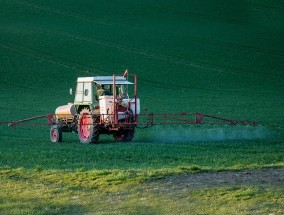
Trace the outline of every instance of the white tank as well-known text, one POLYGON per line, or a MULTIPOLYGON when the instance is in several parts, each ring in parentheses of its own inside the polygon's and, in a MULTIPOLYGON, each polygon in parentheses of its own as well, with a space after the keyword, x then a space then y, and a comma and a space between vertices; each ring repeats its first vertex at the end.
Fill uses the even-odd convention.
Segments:
POLYGON ((113 114, 114 106, 113 104, 114 100, 113 96, 100 96, 99 98, 100 112, 101 116, 101 120, 104 122, 113 122, 113 115, 109 115, 109 114, 113 114))
POLYGON ((76 110, 74 105, 71 103, 69 103, 66 105, 58 107, 55 111, 56 117, 58 119, 67 119, 74 118, 75 114, 76 114, 76 110))
MULTIPOLYGON (((113 102, 114 104, 114 100, 113 96, 100 96, 99 99, 100 108, 101 120, 104 122, 108 122, 112 123, 113 121, 114 107, 113 102)), ((137 97, 136 102, 137 100, 136 108, 136 112, 135 109, 135 100, 133 99, 123 99, 121 104, 126 105, 124 106, 129 107, 130 104, 130 108, 133 112, 133 114, 140 114, 140 101, 137 97)), ((118 112, 118 120, 124 119, 125 118, 124 114, 126 114, 123 112, 118 112)))

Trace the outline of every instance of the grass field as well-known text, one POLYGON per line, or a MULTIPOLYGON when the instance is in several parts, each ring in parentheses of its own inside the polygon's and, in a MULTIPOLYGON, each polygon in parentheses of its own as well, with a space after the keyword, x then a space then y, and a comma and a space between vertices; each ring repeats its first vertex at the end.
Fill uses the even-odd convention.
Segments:
POLYGON ((156 127, 136 131, 134 142, 130 144, 114 143, 113 137, 102 137, 98 145, 81 145, 76 134, 64 134, 64 141, 58 145, 49 143, 49 127, 19 127, 15 129, 0 125, 0 214, 253 214, 284 214, 284 187, 283 180, 278 183, 266 183, 208 186, 179 192, 167 188, 159 181, 175 175, 196 174, 225 171, 255 170, 272 168, 276 171, 284 167, 284 24, 283 1, 257 0, 230 1, 220 0, 212 2, 192 0, 168 1, 98 1, 84 0, 79 3, 75 0, 63 1, 47 0, 0 0, 0 121, 14 120, 53 112, 59 106, 73 101, 73 97, 69 95, 69 87, 75 88, 77 77, 123 73, 126 69, 138 75, 138 91, 142 110, 147 109, 155 113, 201 112, 226 117, 260 122, 259 127, 221 127, 217 126, 197 127, 188 126, 156 127), (151 188, 152 183, 158 183, 157 190, 151 188))

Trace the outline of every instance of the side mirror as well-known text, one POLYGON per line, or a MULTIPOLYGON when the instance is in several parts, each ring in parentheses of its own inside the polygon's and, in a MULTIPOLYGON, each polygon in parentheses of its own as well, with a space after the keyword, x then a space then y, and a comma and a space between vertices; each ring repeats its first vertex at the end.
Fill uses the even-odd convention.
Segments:
POLYGON ((70 95, 72 95, 72 88, 70 88, 69 91, 70 95))

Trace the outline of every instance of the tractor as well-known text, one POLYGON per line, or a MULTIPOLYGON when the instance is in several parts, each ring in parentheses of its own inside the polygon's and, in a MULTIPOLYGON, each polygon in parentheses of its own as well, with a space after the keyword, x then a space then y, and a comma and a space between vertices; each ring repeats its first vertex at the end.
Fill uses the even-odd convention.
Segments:
MULTIPOLYGON (((123 142, 130 142, 134 138, 134 134, 138 121, 138 115, 140 112, 140 101, 137 97, 137 80, 136 75, 128 75, 127 71, 122 75, 105 76, 83 77, 77 78, 77 83, 74 102, 59 107, 55 110, 54 119, 50 131, 50 138, 51 142, 62 142, 62 132, 74 132, 78 134, 80 142, 93 144, 98 143, 99 137, 102 134, 112 135, 116 141, 123 142)), ((72 89, 70 89, 70 94, 72 94, 72 89)))

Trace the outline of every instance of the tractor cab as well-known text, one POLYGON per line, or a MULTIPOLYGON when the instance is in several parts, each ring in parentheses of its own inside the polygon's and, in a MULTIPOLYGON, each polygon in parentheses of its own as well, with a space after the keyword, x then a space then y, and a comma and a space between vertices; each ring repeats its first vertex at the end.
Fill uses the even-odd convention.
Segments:
MULTIPOLYGON (((94 81, 94 89, 95 93, 94 94, 95 98, 95 102, 99 102, 99 97, 102 96, 113 96, 115 91, 117 97, 124 98, 129 98, 128 89, 128 85, 133 85, 133 83, 125 80, 126 81, 120 80, 122 81, 116 81, 115 86, 114 86, 113 82, 111 83, 108 81, 94 81)), ((111 75, 110 77, 112 78, 111 75)))
MULTIPOLYGON (((123 76, 96 76, 94 77, 79 77, 77 80, 77 84, 75 97, 74 104, 78 114, 83 108, 87 108, 91 109, 93 114, 99 114, 99 112, 95 109, 99 109, 100 104, 100 100, 109 99, 115 99, 122 102, 123 99, 128 99, 130 98, 129 94, 133 94, 134 92, 128 85, 134 85, 134 83, 129 81, 123 76)), ((134 97, 134 95, 131 96, 134 97)))
POLYGON ((126 77, 113 75, 114 76, 105 76, 83 77, 79 77, 77 80, 77 84, 75 98, 74 103, 77 113, 86 108, 90 110, 92 114, 105 114, 103 115, 114 114, 119 110, 126 107, 130 109, 134 113, 139 114, 140 110, 140 104, 136 97, 136 79, 132 82, 127 80, 126 77))

